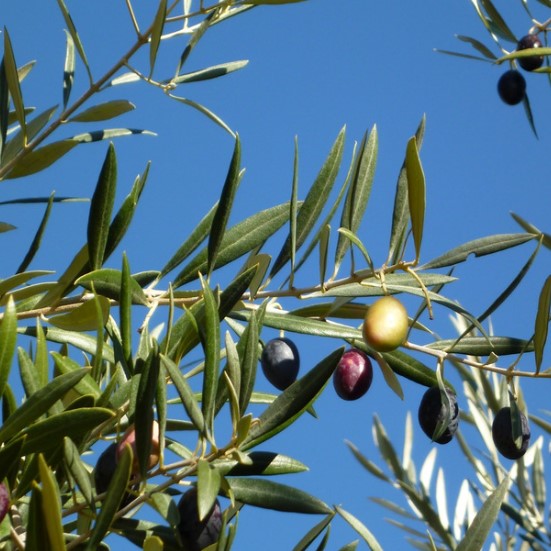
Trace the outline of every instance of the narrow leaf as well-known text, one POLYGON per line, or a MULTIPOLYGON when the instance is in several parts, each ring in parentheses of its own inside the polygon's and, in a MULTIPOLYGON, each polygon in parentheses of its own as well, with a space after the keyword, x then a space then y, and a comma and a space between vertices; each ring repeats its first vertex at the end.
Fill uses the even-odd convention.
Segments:
MULTIPOLYGON (((331 150, 317 176, 304 201, 298 213, 296 227, 296 246, 297 250, 302 246, 318 219, 326 203, 339 171, 343 153, 345 134, 345 129, 343 126, 333 145, 331 150)), ((289 235, 273 265, 270 274, 270 279, 290 260, 291 252, 291 237, 289 235)))
POLYGON ((248 436, 243 445, 243 449, 251 448, 272 437, 294 422, 298 417, 312 405, 327 383, 338 363, 342 355, 344 349, 340 348, 332 353, 315 366, 312 370, 291 385, 275 399, 261 415, 257 422, 251 429, 248 436))
POLYGON ((209 278, 214 268, 219 250, 224 236, 238 186, 240 182, 242 173, 240 168, 241 158, 241 145, 239 136, 237 135, 235 141, 233 154, 217 208, 214 216, 210 232, 207 250, 207 277, 209 278))
MULTIPOLYGON (((386 263, 389 265, 395 264, 401 257, 409 221, 408 200, 408 182, 406 164, 406 160, 404 160, 397 182, 394 202, 391 233, 388 258, 386 263)), ((422 146, 425 129, 425 116, 423 116, 415 135, 415 142, 419 152, 422 146)))
POLYGON ((12 297, 10 297, 4 311, 0 326, 0 396, 2 396, 8 380, 15 351, 17 336, 17 314, 15 304, 12 297))
POLYGON ((150 70, 149 77, 151 78, 153 74, 158 51, 167 15, 167 0, 160 0, 156 14, 153 22, 149 48, 149 54, 150 70))
POLYGON ((90 84, 93 84, 93 79, 85 52, 79 36, 71 16, 67 8, 64 0, 57 0, 58 5, 68 28, 68 32, 69 32, 72 38, 77 51, 85 67, 89 77, 90 84))
POLYGON ((507 494, 510 479, 506 476, 499 485, 485 501, 481 508, 472 522, 463 539, 456 547, 456 551, 467 551, 475 549, 482 549, 488 535, 499 514, 501 506, 507 494))
MULTIPOLYGON (((227 230, 222 240, 214 268, 219 268, 251 251, 263 243, 287 221, 289 216, 289 205, 286 203, 258 212, 227 230)), ((185 266, 175 279, 173 285, 177 288, 198 278, 198 272, 204 273, 207 267, 207 250, 205 248, 185 266)))
POLYGON ((413 237, 416 253, 416 260, 419 261, 423 232, 426 201, 425 179, 419 156, 419 150, 415 136, 408 141, 406 152, 406 158, 405 162, 408 186, 408 202, 411 219, 413 237))
POLYGON ((63 76, 63 109, 66 109, 70 96, 72 90, 76 63, 75 62, 75 44, 71 33, 66 30, 66 51, 63 76))
POLYGON ((106 324, 109 317, 110 309, 110 301, 106 298, 102 296, 97 296, 85 302, 73 310, 67 313, 54 316, 48 318, 48 322, 52 325, 58 328, 73 331, 93 331, 97 329, 98 325, 98 320, 102 328, 106 324), (99 321, 97 316, 98 306, 103 317, 99 321))
POLYGON ((15 58, 11 40, 8 30, 5 26, 4 29, 4 65, 6 78, 8 87, 15 109, 18 121, 20 125, 24 143, 26 143, 26 121, 25 112, 19 77, 15 58))
POLYGON ((118 460, 116 468, 107 490, 106 495, 92 531, 86 550, 87 551, 95 551, 107 533, 119 508, 126 491, 130 477, 133 461, 131 448, 127 445, 118 460))
POLYGON ((193 82, 197 82, 217 78, 241 69, 245 67, 249 63, 248 60, 239 60, 220 64, 205 68, 194 72, 186 73, 174 78, 169 82, 172 84, 185 84, 193 82))
POLYGON ((67 120, 67 122, 94 122, 112 119, 135 109, 135 105, 126 100, 112 100, 110 101, 93 106, 67 120))
POLYGON ((214 505, 221 486, 221 477, 219 471, 207 461, 203 460, 199 460, 197 466, 197 492, 199 520, 203 520, 210 511, 214 505))
POLYGON ((218 201, 200 221, 182 244, 163 268, 160 277, 163 277, 183 262, 208 236, 211 228, 213 219, 217 211, 218 205, 218 201))
MULTIPOLYGON (((121 271, 110 268, 104 268, 87 273, 75 281, 75 285, 80 285, 89 291, 93 290, 104 297, 110 298, 114 300, 120 300, 122 291, 121 286, 121 271)), ((133 304, 140 304, 148 307, 149 302, 141 286, 135 278, 140 274, 134 274, 134 276, 129 276, 128 285, 129 296, 133 304)))
POLYGON ((539 298, 538 305, 538 309, 535 321, 534 338, 534 347, 536 367, 536 373, 539 373, 543 359, 544 350, 548 335, 548 330, 551 311, 551 276, 548 276, 542 288, 539 298))
POLYGON ((374 536, 363 523, 362 523, 354 516, 350 513, 340 507, 336 506, 335 509, 344 519, 364 540, 372 551, 382 551, 382 548, 374 536))
POLYGON ((51 381, 28 398, 4 423, 0 429, 0 442, 5 442, 13 437, 47 411, 56 401, 64 396, 66 392, 75 386, 86 374, 90 372, 90 368, 82 368, 81 371, 76 371, 58 376, 51 381))
POLYGON ((203 278, 201 276, 201 280, 204 302, 204 323, 199 326, 202 344, 205 355, 205 361, 203 375, 202 398, 202 412, 207 425, 208 432, 212 434, 214 419, 214 415, 220 359, 220 322, 217 304, 214 294, 203 278))
POLYGON ((535 238, 533 234, 521 233, 519 234, 499 234, 476 239, 463 244, 451 250, 421 266, 417 269, 422 270, 435 269, 454 265, 465 261, 471 253, 478 257, 490 254, 511 248, 522 244, 535 238))
POLYGON ((117 163, 114 145, 110 143, 98 180, 91 202, 87 229, 87 233, 89 253, 89 260, 92 269, 96 269, 101 268, 104 259, 115 195, 116 191, 117 171, 117 163))
POLYGON ((327 514, 332 511, 324 502, 313 496, 299 489, 289 486, 262 479, 250 478, 228 478, 226 480, 235 500, 249 505, 278 511, 308 514, 327 514))
POLYGON ((42 484, 42 512, 51 547, 56 550, 63 551, 66 549, 64 533, 63 534, 60 491, 53 473, 46 463, 43 454, 38 454, 38 465, 40 477, 42 484))

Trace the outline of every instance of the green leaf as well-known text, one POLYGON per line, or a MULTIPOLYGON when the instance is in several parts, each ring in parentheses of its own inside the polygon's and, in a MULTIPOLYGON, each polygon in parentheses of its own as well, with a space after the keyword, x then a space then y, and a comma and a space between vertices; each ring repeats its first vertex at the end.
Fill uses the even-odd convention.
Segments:
POLYGON ((303 472, 308 470, 307 466, 301 462, 288 456, 272 452, 258 451, 253 451, 246 455, 248 461, 244 463, 231 459, 227 459, 217 460, 214 464, 222 476, 263 476, 287 474, 303 472))
POLYGON ((150 163, 149 161, 143 173, 136 178, 130 192, 125 198, 121 206, 114 217, 109 228, 109 232, 105 249, 105 259, 107 259, 114 251, 126 233, 131 222, 149 174, 150 163))
MULTIPOLYGON (((345 135, 345 129, 343 126, 333 145, 331 150, 317 176, 304 201, 298 213, 296 225, 296 248, 299 249, 305 241, 319 217, 326 203, 339 171, 342 158, 345 135)), ((289 234, 281 250, 272 267, 270 274, 270 279, 290 260, 291 254, 291 236, 289 234)))
POLYGON ((15 304, 11 296, 4 311, 0 325, 0 396, 2 396, 8 380, 15 351, 17 336, 17 314, 15 304))
POLYGON ((112 524, 114 516, 119 509, 127 488, 129 481, 133 462, 131 446, 126 446, 118 460, 116 468, 107 490, 106 495, 92 531, 86 550, 87 551, 95 551, 104 538, 112 524))
POLYGON ((510 29, 503 18, 499 12, 495 7, 491 0, 480 0, 489 17, 492 24, 493 31, 499 34, 504 38, 509 41, 516 44, 517 40, 514 34, 510 29))
MULTIPOLYGON (((287 221, 289 216, 289 204, 285 203, 259 212, 230 228, 226 231, 222 240, 214 268, 219 268, 251 251, 263 243, 287 221)), ((203 249, 200 253, 191 260, 176 277, 173 284, 175 289, 198 278, 198 272, 204 273, 207 267, 207 250, 203 249)))
POLYGON ((57 400, 61 398, 83 378, 86 374, 90 372, 90 368, 83 368, 79 371, 75 371, 56 377, 46 385, 30 396, 27 399, 4 423, 0 429, 0 442, 6 442, 28 426, 39 417, 48 411, 57 400))
POLYGON ((124 360, 128 368, 133 365, 132 356, 132 286, 135 282, 130 274, 130 267, 126 253, 123 253, 123 258, 120 282, 119 314, 120 320, 121 344, 124 360))
POLYGON ((49 122, 51 118, 57 110, 57 106, 53 106, 45 110, 26 123, 26 132, 25 136, 21 130, 11 139, 7 143, 2 158, 2 163, 5 164, 13 160, 14 157, 22 151, 26 144, 25 138, 29 141, 35 137, 44 127, 49 122))
MULTIPOLYGON (((342 213, 340 227, 350 231, 353 235, 357 234, 366 209, 370 196, 375 173, 378 150, 378 136, 376 126, 373 126, 371 132, 365 134, 360 148, 360 152, 354 170, 351 183, 346 198, 342 213)), ((343 234, 339 234, 335 255, 335 265, 339 267, 344 256, 350 245, 350 241, 343 234)))
POLYGON ((213 219, 217 211, 218 205, 218 201, 201 220, 174 254, 161 271, 160 277, 163 277, 183 262, 208 236, 211 228, 213 219))
POLYGON ((196 71, 182 74, 170 80, 170 83, 176 85, 202 81, 217 78, 241 69, 248 65, 249 61, 247 60, 237 60, 239 61, 228 62, 212 66, 196 71))
POLYGON ((437 382, 435 371, 411 356, 398 350, 388 353, 383 353, 383 357, 394 372, 402 376, 419 384, 429 387, 434 386, 437 382))
POLYGON ((115 195, 116 191, 117 177, 117 161, 114 146, 110 143, 108 149, 91 202, 87 230, 87 234, 89 253, 89 259, 92 269, 98 269, 102 266, 104 259, 115 195))
POLYGON ((320 235, 319 246, 320 250, 319 267, 319 278, 320 284, 323 288, 326 276, 328 256, 328 252, 330 233, 330 225, 325 225, 320 235))
MULTIPOLYGON (((311 529, 308 532, 293 548, 293 551, 305 551, 313 542, 323 531, 328 526, 329 526, 334 517, 335 513, 331 511, 323 520, 318 523, 311 529)), ((318 546, 318 550, 320 549, 318 546)))
POLYGON ((62 517, 60 491, 53 472, 48 466, 42 454, 38 454, 38 466, 40 477, 42 484, 42 512, 51 547, 57 550, 62 551, 66 549, 64 533, 62 525, 62 517))
POLYGON ((239 354, 241 372, 239 394, 239 409, 240 415, 244 415, 249 404, 256 380, 257 367, 259 356, 259 321, 258 314, 256 311, 250 318, 247 326, 241 337, 237 346, 237 350, 239 354))
POLYGON ((66 36, 66 51, 63 78, 63 109, 66 109, 72 89, 74 81, 75 65, 76 67, 75 58, 75 45, 73 37, 69 31, 65 30, 66 36))
MULTIPOLYGON (((386 264, 393 265, 399 261, 403 253, 409 220, 408 191, 408 179, 405 159, 400 171, 396 187, 394 202, 391 233, 388 258, 386 264)), ((422 146, 425 129, 426 116, 423 116, 415 135, 415 142, 419 152, 422 146)))
POLYGON ((197 495, 199 520, 203 520, 209 513, 214 505, 221 486, 221 476, 218 470, 207 461, 199 459, 197 466, 197 495))
POLYGON ((297 219, 298 183, 299 157, 298 138, 295 137, 294 157, 293 168, 293 174, 290 205, 290 231, 289 235, 290 239, 290 259, 291 265, 289 279, 290 286, 293 286, 294 278, 296 256, 297 244, 297 219))
POLYGON ((114 417, 113 413, 106 408, 86 407, 73 410, 67 410, 38 421, 25 428, 20 434, 27 437, 23 445, 22 450, 25 455, 32 453, 51 451, 59 446, 64 437, 68 437, 78 442, 89 431, 114 417))
POLYGON ((43 170, 50 166, 79 144, 77 142, 70 139, 60 141, 53 142, 40 148, 34 149, 19 162, 15 166, 6 176, 7 179, 28 176, 43 170))
POLYGON ((475 549, 482 549, 488 535, 499 514, 501 506, 507 494, 510 479, 506 476, 496 489, 490 495, 486 500, 471 523, 463 539, 456 547, 456 551, 467 551, 475 549))
POLYGON ((538 237, 542 239, 542 243, 546 248, 551 249, 551 235, 541 231, 533 225, 528 222, 518 215, 511 212, 511 215, 513 218, 526 232, 531 233, 538 237))
POLYGON ((152 30, 149 45, 149 56, 150 68, 149 79, 153 75, 155 64, 163 30, 167 15, 167 0, 160 0, 158 7, 152 26, 152 30))
POLYGON ((127 100, 112 100, 91 107, 67 120, 67 122, 95 122, 112 119, 135 109, 135 105, 127 100))
POLYGON ((292 423, 313 404, 324 388, 341 358, 344 348, 340 348, 335 351, 325 358, 310 371, 291 385, 276 398, 261 415, 257 422, 251 429, 242 446, 244 450, 255 447, 260 443, 276 435, 292 423))
MULTIPOLYGON (((110 268, 102 268, 88 273, 74 281, 76 285, 80 285, 90 291, 94 290, 96 293, 115 300, 120 300, 122 291, 121 286, 121 271, 110 268)), ((138 304, 148 306, 149 302, 142 288, 135 278, 135 276, 129 276, 129 291, 132 304, 138 304)))
POLYGON ((451 250, 421 266, 417 269, 422 270, 435 269, 454 265, 465 261, 471 253, 478 257, 495 253, 504 250, 523 244, 535 238, 535 236, 527 233, 521 233, 519 234, 498 234, 476 239, 463 244, 451 250))
POLYGON ((382 551, 382 548, 374 536, 364 524, 360 522, 357 518, 350 513, 338 506, 336 506, 335 509, 339 514, 363 539, 367 544, 369 548, 373 551, 382 551))
POLYGON ((529 341, 512 337, 496 336, 490 336, 488 337, 464 337, 460 340, 454 339, 437 340, 427 345, 427 347, 437 350, 443 350, 455 354, 465 354, 473 356, 488 356, 493 353, 498 356, 519 354, 522 352, 530 352, 535 348, 529 341))
POLYGON ((204 323, 199 325, 201 340, 205 356, 205 361, 203 375, 202 398, 202 413, 207 425, 207 429, 210 435, 213 429, 214 415, 220 359, 220 319, 218 313, 217 301, 211 289, 201 276, 201 283, 203 292, 204 304, 204 323))
POLYGON ((226 479, 228 486, 236 501, 254 506, 278 511, 308 514, 328 514, 332 510, 324 502, 313 496, 299 489, 267 480, 246 477, 248 478, 230 478, 226 479))
POLYGON ((57 0, 58 5, 68 28, 68 32, 69 32, 72 38, 77 51, 83 63, 88 74, 89 79, 91 84, 93 84, 93 79, 85 52, 79 36, 71 16, 67 8, 64 0, 57 0))
POLYGON ((456 35, 456 39, 457 38, 462 41, 470 44, 474 48, 488 59, 493 61, 498 58, 483 44, 479 41, 471 37, 466 36, 462 35, 456 35))
POLYGON ((234 150, 226 178, 211 226, 207 249, 207 276, 209 279, 216 263, 216 261, 226 229, 237 189, 241 180, 242 172, 240 168, 241 160, 241 143, 238 134, 235 140, 234 150))
POLYGON ((535 321, 534 338, 534 347, 536 367, 536 373, 539 373, 543 359, 544 350, 548 335, 548 329, 551 312, 551 276, 548 276, 541 290, 538 303, 538 309, 535 321))
POLYGON ((71 475, 78 486, 80 491, 88 504, 93 509, 94 507, 94 493, 91 482, 90 475, 87 467, 81 459, 79 450, 72 440, 66 436, 63 440, 64 462, 71 475))
POLYGON ((419 150, 415 136, 408 141, 405 161, 408 186, 408 202, 411 219, 413 237, 416 253, 416 260, 419 261, 423 233, 426 204, 426 198, 425 179, 419 155, 419 150))
POLYGON ((172 381, 188 416, 193 423, 197 430, 204 434, 205 432, 205 421, 194 394, 186 378, 183 376, 178 367, 170 358, 161 354, 161 362, 167 371, 172 381))
POLYGON ((159 383, 160 363, 160 357, 157 343, 153 342, 151 349, 147 358, 143 364, 136 369, 141 372, 136 396, 135 409, 136 453, 140 470, 141 478, 146 479, 152 443, 152 438, 154 415, 153 408, 156 392, 156 387, 159 383))
POLYGON ((48 322, 56 327, 61 329, 80 332, 81 331, 95 331, 98 327, 98 320, 103 328, 106 324, 109 317, 110 309, 110 301, 106 298, 102 296, 97 296, 85 302, 73 310, 65 314, 48 317, 48 322), (97 319, 98 306, 102 314, 102 320, 97 319))
POLYGON ((39 270, 34 270, 16 274, 0 281, 0 296, 3 296, 10 291, 21 285, 25 284, 30 280, 35 278, 55 273, 51 271, 39 270))
POLYGON ((36 254, 40 246, 42 239, 51 211, 54 201, 53 192, 49 200, 43 217, 27 253, 17 270, 18 273, 25 271, 36 254))
POLYGON ((7 27, 4 27, 4 66, 7 83, 10 95, 14 105, 18 121, 22 130, 23 142, 26 143, 26 121, 24 105, 21 90, 19 77, 11 40, 7 27))
POLYGON ((4 57, 0 61, 0 166, 4 155, 4 150, 6 143, 6 139, 8 127, 12 123, 10 120, 10 113, 9 106, 10 102, 9 91, 5 66, 4 57))

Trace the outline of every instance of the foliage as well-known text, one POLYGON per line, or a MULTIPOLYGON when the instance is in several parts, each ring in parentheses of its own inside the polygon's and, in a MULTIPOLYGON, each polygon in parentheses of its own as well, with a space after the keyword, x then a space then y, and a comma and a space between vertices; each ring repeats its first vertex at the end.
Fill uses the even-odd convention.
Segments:
MULTIPOLYGON (((3 422, 0 432, 0 477, 9 490, 12 508, 0 526, 1 549, 104 549, 104 538, 112 532, 144 548, 186 549, 177 530, 176 500, 194 483, 198 488, 198 512, 206 514, 219 495, 228 498, 216 549, 230 549, 244 505, 323 516, 294 548, 306 549, 320 536, 319 549, 326 548, 332 520, 339 515, 372 550, 381 549, 370 529, 343 507, 330 505, 300 489, 270 480, 268 476, 304 472, 306 465, 265 446, 306 412, 315 413, 314 405, 335 370, 346 343, 374 357, 390 389, 402 398, 401 377, 425 386, 444 385, 444 364, 459 372, 468 406, 461 419, 480 433, 488 457, 478 458, 460 431, 459 446, 476 473, 476 480, 466 479, 460 490, 453 525, 448 521, 443 470, 437 476, 435 505, 429 495, 437 451, 430 453, 418 475, 411 460, 412 428, 409 418, 402 462, 378 418, 373 421, 374 436, 390 475, 350 444, 352 452, 370 473, 397 486, 405 494, 414 514, 386 501, 380 503, 406 520, 394 524, 407 531, 420 549, 479 549, 498 518, 501 533, 494 535, 496 549, 506 548, 512 537, 521 537, 536 550, 551 542, 542 512, 545 505, 542 439, 535 440, 525 457, 508 469, 502 465, 489 435, 491 419, 510 391, 512 405, 522 398, 519 377, 551 377, 543 362, 548 330, 551 289, 549 277, 542 285, 531 338, 489 333, 482 325, 517 288, 543 249, 551 247, 551 237, 515 215, 519 233, 488 235, 454 247, 433 259, 422 260, 426 198, 421 152, 425 128, 424 117, 408 143, 396 186, 386 263, 376 268, 358 232, 369 202, 378 154, 377 127, 366 132, 348 165, 344 162, 345 127, 339 132, 303 201, 297 198, 298 146, 290 199, 230 225, 234 196, 243 176, 240 137, 217 114, 178 92, 186 83, 218 78, 247 66, 240 60, 183 73, 189 55, 213 26, 264 4, 287 4, 294 0, 225 0, 208 7, 201 2, 160 0, 152 18, 143 25, 129 0, 127 6, 136 41, 102 76, 94 76, 84 44, 64 0, 57 1, 67 29, 62 108, 45 108, 37 114, 24 101, 24 81, 32 73, 33 63, 20 65, 8 29, 3 31, 3 58, 0 67, 0 179, 33 178, 78 147, 97 141, 108 141, 89 209, 87 240, 58 278, 51 270, 29 270, 40 247, 53 203, 77 198, 45 197, 22 198, 19 204, 44 203, 44 216, 18 270, 0 281, 0 388, 3 422), (146 129, 112 128, 79 132, 80 127, 111 120, 134 109, 130 100, 98 100, 105 89, 130 83, 154 86, 174 100, 197 110, 230 134, 235 144, 219 199, 164 266, 133 274, 126 254, 107 266, 129 228, 150 171, 148 164, 116 210, 119 191, 115 138, 149 134, 146 129), (259 393, 255 385, 264 327, 336 340, 335 350, 280 394, 259 393), (471 313, 445 294, 456 278, 451 271, 470 256, 494 255, 520 245, 530 249, 530 256, 509 285, 487 304, 482 313, 471 313), (409 335, 399 350, 379 353, 363 341, 361 325, 372 298, 390 294, 415 296, 420 307, 409 319, 409 335), (95 488, 94 462, 106 442, 118 441, 133 424, 136 445, 123 448, 106 493, 95 488), (441 339, 423 323, 436 303, 456 314, 457 335, 441 339), (156 77, 156 64, 164 43, 184 37, 186 41, 172 77, 156 77), (320 279, 305 287, 294 286, 295 274, 318 254, 320 279), (152 468, 149 464, 153 420, 159 424, 160 463, 152 468), (167 313, 164 326, 150 327, 152 314, 163 307, 167 313), (72 100, 75 78, 88 79, 87 90, 72 100), (534 370, 517 370, 518 359, 534 355, 534 370), (416 531, 409 524, 413 516, 428 524, 430 533, 416 531), (232 435, 222 440, 219 425, 228 414, 232 435), (155 510, 163 522, 145 520, 147 510, 155 510), (183 445, 183 434, 194 439, 191 448, 183 445), (251 413, 251 406, 263 408, 257 418, 251 413), (77 76, 77 61, 86 74, 77 76)), ((495 44, 515 38, 492 3, 472 2, 495 44)), ((518 55, 507 52, 499 59, 476 39, 461 37, 494 63, 513 62, 518 55)), ((549 433, 551 423, 532 416, 532 420, 549 433)), ((11 222, 1 222, 2 232, 15 229, 11 222)))

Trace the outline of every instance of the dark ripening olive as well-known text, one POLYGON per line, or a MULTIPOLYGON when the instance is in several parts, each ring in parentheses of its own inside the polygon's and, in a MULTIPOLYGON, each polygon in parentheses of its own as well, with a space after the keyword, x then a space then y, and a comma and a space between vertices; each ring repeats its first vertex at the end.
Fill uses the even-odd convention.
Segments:
POLYGON ((519 410, 521 426, 521 433, 522 439, 520 448, 518 448, 513 439, 513 432, 511 418, 511 407, 504 407, 499 410, 494 419, 492 426, 492 438, 497 449, 500 454, 509 459, 516 460, 524 455, 528 447, 531 435, 530 430, 526 416, 519 410))
POLYGON ((197 488, 192 488, 183 494, 179 501, 178 506, 180 521, 178 525, 178 530, 186 546, 192 551, 199 551, 217 542, 220 534, 222 523, 222 517, 220 505, 217 499, 212 508, 201 522, 199 519, 197 500, 197 488))
MULTIPOLYGON (((535 55, 533 56, 517 58, 519 64, 525 71, 533 71, 541 67, 544 61, 544 57, 535 55)), ((517 45, 517 52, 525 49, 540 48, 542 47, 542 43, 537 35, 529 34, 520 39, 517 45)))
POLYGON ((516 70, 507 70, 500 78, 498 82, 498 92, 501 99, 508 105, 515 105, 523 101, 526 91, 526 81, 520 72, 516 70))
POLYGON ((9 509, 9 497, 7 488, 4 483, 0 483, 0 523, 4 519, 9 509))
POLYGON ((284 390, 292 384, 296 379, 299 371, 300 363, 299 353, 295 344, 289 338, 276 338, 268 342, 264 347, 261 356, 261 364, 264 374, 270 383, 280 390, 284 390))
POLYGON ((459 417, 459 410, 455 393, 450 389, 446 387, 446 391, 449 401, 441 398, 443 398, 440 388, 437 386, 433 386, 426 391, 423 396, 418 411, 418 417, 419 423, 424 433, 435 442, 441 444, 445 444, 451 441, 458 427, 459 417), (447 421, 447 425, 442 433, 436 438, 434 438, 437 427, 447 421))
POLYGON ((367 392, 371 385, 373 376, 373 371, 370 359, 363 351, 356 349, 352 349, 345 352, 342 356, 333 375, 333 382, 337 395, 344 400, 355 400, 360 398, 367 392))
MULTIPOLYGON (((94 472, 94 478, 97 495, 106 492, 113 476, 117 465, 117 443, 112 443, 101 453, 96 464, 94 472)), ((127 505, 132 501, 134 497, 131 493, 127 493, 123 498, 121 505, 121 508, 127 505)), ((137 489, 136 485, 133 489, 137 489)))
POLYGON ((367 310, 364 321, 362 330, 364 339, 367 344, 377 351, 382 352, 388 352, 394 350, 403 344, 408 332, 408 317, 406 309, 399 300, 391 296, 385 296, 375 301, 367 310))

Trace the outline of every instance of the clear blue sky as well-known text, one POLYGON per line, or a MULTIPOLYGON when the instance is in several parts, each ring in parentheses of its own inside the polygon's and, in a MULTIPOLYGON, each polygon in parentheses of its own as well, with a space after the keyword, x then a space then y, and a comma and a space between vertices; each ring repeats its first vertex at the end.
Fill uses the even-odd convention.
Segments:
MULTIPOLYGON (((386 259, 394 189, 407 141, 426 112, 427 128, 421 156, 427 180, 427 213, 422 258, 427 260, 460 243, 489 234, 518 231, 508 212, 514 211, 547 232, 551 191, 547 166, 550 142, 548 98, 549 84, 544 76, 527 75, 528 89, 540 137, 534 138, 521 107, 508 107, 499 100, 495 85, 504 68, 435 53, 434 48, 473 52, 453 34, 469 35, 490 44, 470 2, 384 2, 313 0, 292 6, 258 8, 212 29, 189 58, 188 71, 234 60, 249 59, 247 68, 218 80, 183 86, 177 92, 212 109, 242 136, 244 176, 231 222, 290 198, 294 136, 298 136, 300 155, 299 196, 304 197, 340 128, 347 124, 345 159, 349 161, 354 140, 360 141, 365 130, 376 124, 379 132, 379 155, 374 190, 360 235, 378 266, 386 259)), ((104 93, 104 98, 133 100, 138 109, 107 125, 146 128, 158 135, 117 139, 120 201, 149 159, 153 162, 150 177, 131 231, 109 264, 119 268, 121 251, 126 249, 133 271, 160 268, 218 197, 233 146, 230 136, 191 108, 168 101, 160 92, 141 84, 116 87, 104 93)), ((283 479, 353 513, 369 527, 385 549, 406 548, 402 534, 382 521, 388 513, 369 501, 368 496, 401 497, 361 469, 343 443, 351 439, 369 458, 380 460, 370 432, 373 415, 378 414, 400 451, 407 410, 415 414, 423 389, 404 380, 405 401, 401 402, 385 385, 378 370, 369 394, 357 402, 342 403, 329 386, 317 406, 318 420, 307 417, 263 448, 290 454, 310 466, 310 472, 283 479)), ((38 64, 23 86, 25 102, 41 110, 60 102, 65 40, 64 25, 54 2, 2 2, 0 22, 9 29, 19 65, 35 58, 38 64)), ((132 32, 122 1, 99 0, 92 2, 68 2, 95 75, 100 75, 131 42, 132 32)), ((3 182, 1 199, 47 194, 91 196, 107 144, 95 144, 78 148, 52 168, 32 178, 3 182)), ((460 280, 447 294, 477 314, 510 282, 532 250, 525 247, 490 259, 470 260, 455 271, 460 280)), ((236 549, 272 551, 289 550, 319 518, 281 514, 249 508, 241 513, 236 549)), ((43 247, 32 268, 63 270, 86 238, 87 204, 56 205, 43 247)), ((537 295, 549 270, 549 251, 544 251, 521 288, 493 319, 495 333, 527 337, 532 334, 537 295)), ((38 207, 1 207, 0 220, 18 225, 18 230, 2 236, 5 254, 0 278, 13 273, 22 258, 15 252, 31 240, 43 210, 38 207)), ((304 372, 341 343, 298 336, 304 372)), ((456 466, 460 451, 454 442, 438 449, 438 464, 449 468, 451 509, 463 474, 456 466)), ((170 78, 184 43, 176 39, 162 45, 156 77, 170 78)), ((523 36, 531 24, 517 2, 498 2, 516 35, 523 36)), ((523 385, 532 412, 549 406, 547 384, 526 380, 523 385)), ((357 537, 341 519, 335 521, 328 549, 336 549, 357 537)), ((438 309, 431 327, 444 337, 455 335, 446 310, 438 309)), ((419 430, 414 437, 414 457, 418 468, 432 446, 419 430)), ((86 76, 80 63, 77 68, 75 96, 86 87, 86 76)), ((316 263, 299 280, 317 279, 316 263)), ((84 127, 66 127, 57 137, 73 135, 84 127)), ((271 390, 260 373, 257 389, 271 390)), ((267 340, 277 333, 266 329, 261 336, 267 340)))

